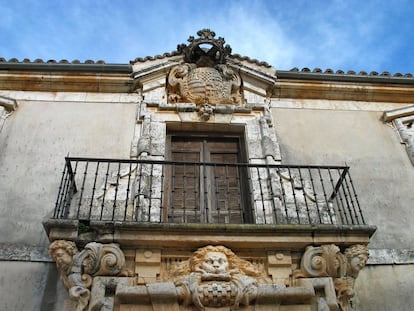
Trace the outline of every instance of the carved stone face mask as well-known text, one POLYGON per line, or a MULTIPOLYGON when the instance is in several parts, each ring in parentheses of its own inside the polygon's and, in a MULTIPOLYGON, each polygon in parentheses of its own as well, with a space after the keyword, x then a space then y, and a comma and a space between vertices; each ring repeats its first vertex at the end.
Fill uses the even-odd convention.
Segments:
POLYGON ((53 256, 55 260, 58 267, 59 268, 65 270, 69 268, 72 262, 72 256, 71 256, 63 249, 59 249, 54 252, 53 256))
POLYGON ((205 272, 214 274, 218 274, 225 273, 228 269, 228 261, 226 255, 222 253, 218 252, 210 252, 205 255, 204 260, 202 264, 202 268, 205 272))

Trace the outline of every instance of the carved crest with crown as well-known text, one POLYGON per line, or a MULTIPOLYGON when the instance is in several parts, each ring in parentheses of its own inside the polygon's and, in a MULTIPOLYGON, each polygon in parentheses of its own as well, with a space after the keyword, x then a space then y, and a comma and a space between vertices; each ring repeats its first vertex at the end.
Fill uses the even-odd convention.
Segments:
POLYGON ((215 33, 206 28, 197 32, 200 38, 189 37, 188 41, 189 45, 182 44, 177 46, 177 51, 184 55, 184 62, 172 68, 168 76, 167 88, 168 92, 168 101, 171 103, 178 103, 183 102, 190 103, 194 103, 198 105, 206 104, 210 105, 225 104, 242 105, 242 81, 240 75, 225 64, 227 55, 231 54, 231 49, 229 45, 224 45, 225 41, 222 37, 215 39, 215 33))

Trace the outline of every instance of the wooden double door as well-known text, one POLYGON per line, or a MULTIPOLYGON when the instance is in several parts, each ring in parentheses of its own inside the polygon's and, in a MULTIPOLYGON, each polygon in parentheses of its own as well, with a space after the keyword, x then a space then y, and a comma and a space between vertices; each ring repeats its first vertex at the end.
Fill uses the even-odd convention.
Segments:
POLYGON ((247 168, 236 164, 246 161, 242 151, 242 145, 239 138, 170 136, 169 145, 170 160, 175 163, 168 168, 167 191, 168 198, 164 216, 168 222, 193 223, 247 223, 251 218, 246 207, 248 189, 246 184, 247 168))

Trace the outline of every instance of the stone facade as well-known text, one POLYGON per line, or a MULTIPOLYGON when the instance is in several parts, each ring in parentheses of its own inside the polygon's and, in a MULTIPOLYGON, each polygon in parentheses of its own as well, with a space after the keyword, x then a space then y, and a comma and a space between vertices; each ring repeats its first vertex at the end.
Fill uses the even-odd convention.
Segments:
MULTIPOLYGON (((413 273, 414 262, 412 237, 414 172, 412 168, 412 104, 414 100, 412 78, 276 70, 267 64, 234 54, 224 39, 205 28, 172 53, 133 61, 127 65, 82 64, 0 63, 0 191, 7 194, 0 197, 0 273, 2 277, 0 299, 7 310, 117 310, 121 311, 144 310, 281 310, 408 310, 414 302, 408 294, 414 284, 408 278, 403 284, 398 280, 413 273), (170 189, 166 180, 174 175, 163 164, 170 161, 172 137, 178 133, 181 137, 236 138, 244 155, 241 178, 246 186, 237 196, 244 197, 249 216, 236 223, 207 221, 182 223, 169 221, 163 200, 170 189), (345 161, 351 168, 353 179, 348 178, 348 169, 341 166, 345 161), (110 162, 121 158, 125 162, 110 162)), ((210 196, 227 207, 237 199, 230 199, 230 178, 226 174, 227 197, 210 196)), ((204 176, 199 183, 204 186, 213 171, 201 166, 191 177, 204 176)), ((198 194, 205 204, 200 209, 214 206, 209 197, 213 185, 198 194)), ((213 180, 219 183, 223 169, 213 180)))
POLYGON ((309 246, 300 261, 300 265, 292 263, 292 255, 287 253, 269 253, 264 257, 242 259, 227 247, 209 245, 198 249, 187 258, 181 254, 172 252, 167 255, 160 250, 137 249, 135 257, 135 273, 125 267, 133 266, 133 262, 127 263, 124 255, 116 244, 88 243, 82 251, 78 251, 75 244, 71 241, 55 240, 50 247, 51 257, 55 260, 63 282, 69 293, 69 299, 65 305, 67 310, 114 310, 118 309, 135 310, 156 310, 160 309, 177 310, 272 310, 276 308, 288 310, 351 310, 350 300, 354 295, 354 284, 359 272, 366 264, 368 257, 367 247, 360 245, 352 245, 342 254, 336 245, 309 246))

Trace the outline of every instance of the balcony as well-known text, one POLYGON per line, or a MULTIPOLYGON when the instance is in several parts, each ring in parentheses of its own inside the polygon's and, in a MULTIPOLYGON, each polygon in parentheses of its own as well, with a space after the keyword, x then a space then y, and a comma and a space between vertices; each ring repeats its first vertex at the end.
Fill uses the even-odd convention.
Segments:
POLYGON ((206 163, 140 160, 101 159, 67 157, 65 163, 53 214, 44 224, 50 239, 77 239, 85 230, 94 232, 94 240, 114 240, 127 243, 137 243, 139 234, 125 236, 125 232, 145 232, 143 244, 152 245, 152 239, 166 239, 165 235, 168 230, 175 232, 175 239, 167 243, 179 243, 177 235, 209 236, 208 242, 218 242, 217 235, 239 236, 243 233, 257 237, 251 243, 256 246, 258 236, 269 237, 281 236, 278 246, 289 235, 295 236, 293 240, 285 240, 301 245, 314 244, 320 234, 325 243, 331 240, 336 243, 351 241, 355 243, 367 243, 375 228, 366 224, 349 171, 349 166, 308 166, 286 165, 206 163))
POLYGON ((245 164, 201 163, 160 161, 76 158, 67 158, 52 219, 67 219, 134 222, 217 223, 293 224, 297 225, 310 224, 343 225, 366 225, 349 171, 349 166, 308 166, 245 164))

